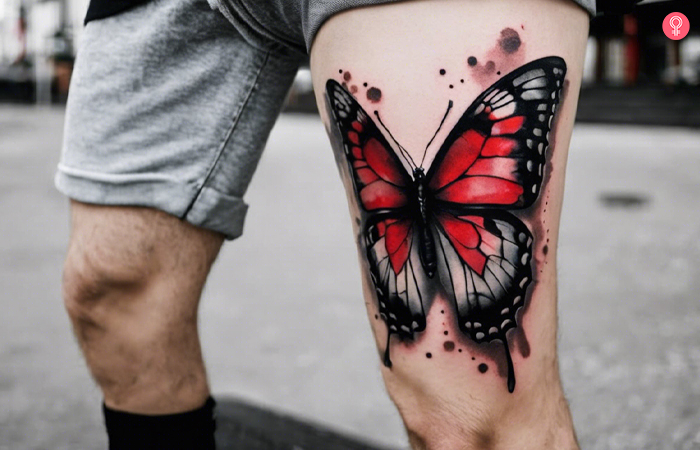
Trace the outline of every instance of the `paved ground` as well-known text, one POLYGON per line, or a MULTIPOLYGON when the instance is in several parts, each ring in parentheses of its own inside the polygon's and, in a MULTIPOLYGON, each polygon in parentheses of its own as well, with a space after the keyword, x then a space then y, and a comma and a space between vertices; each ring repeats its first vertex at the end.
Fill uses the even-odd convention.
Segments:
MULTIPOLYGON (((700 133, 681 129, 585 126, 576 129, 570 158, 560 252, 561 360, 564 381, 583 449, 700 449, 700 304, 696 293, 700 291, 700 133)), ((207 286, 202 313, 205 351, 214 391, 220 397, 231 396, 397 449, 405 446, 401 423, 384 393, 378 371, 378 361, 360 297, 359 276, 344 196, 321 124, 313 118, 287 115, 278 123, 247 199, 251 205, 245 238, 227 245, 207 286)), ((66 201, 51 186, 60 145, 62 111, 0 106, 0 450, 33 449, 90 449, 104 447, 99 410, 100 395, 91 383, 72 338, 59 296, 60 266, 68 229, 66 201)))

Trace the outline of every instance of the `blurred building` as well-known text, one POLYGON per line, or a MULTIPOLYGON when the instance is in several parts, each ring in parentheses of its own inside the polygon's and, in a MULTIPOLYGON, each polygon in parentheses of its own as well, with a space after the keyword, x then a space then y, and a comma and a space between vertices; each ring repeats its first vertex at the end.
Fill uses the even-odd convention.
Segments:
POLYGON ((584 78, 584 84, 623 85, 677 84, 696 85, 700 84, 700 13, 700 2, 683 0, 661 1, 648 1, 639 5, 633 12, 625 15, 611 14, 599 16, 591 22, 591 37, 589 41, 584 78), (667 38, 662 31, 662 22, 667 15, 675 11, 683 12, 691 21, 690 35, 678 42, 667 38))
POLYGON ((89 0, 0 0, 0 100, 49 102, 64 100, 75 54, 75 46, 80 37, 82 29, 82 20, 89 0))
POLYGON ((628 14, 608 14, 597 17, 591 23, 591 30, 584 69, 583 87, 577 119, 581 121, 633 123, 639 124, 700 126, 700 2, 683 0, 646 0, 628 14), (686 15, 690 23, 690 34, 680 41, 669 40, 662 31, 662 22, 668 14, 677 11, 686 15))
MULTIPOLYGON (((579 120, 694 125, 700 126, 700 49, 700 2, 684 0, 645 0, 630 13, 601 15, 593 20, 584 69, 584 90, 579 111, 579 120), (662 33, 662 20, 672 11, 680 11, 690 19, 691 33, 681 41, 670 40, 662 33)), ((76 48, 81 36, 83 18, 90 0, 0 0, 0 100, 9 100, 46 103, 65 100, 76 48)), ((293 108, 303 111, 315 111, 315 104, 310 87, 308 69, 304 70, 295 84, 290 99, 293 108)))

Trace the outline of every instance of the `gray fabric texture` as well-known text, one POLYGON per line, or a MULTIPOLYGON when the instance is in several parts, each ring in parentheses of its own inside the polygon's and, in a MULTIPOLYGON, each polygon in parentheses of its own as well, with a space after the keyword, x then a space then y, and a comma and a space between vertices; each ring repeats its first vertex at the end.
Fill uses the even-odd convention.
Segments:
MULTIPOLYGON (((212 8, 218 9, 237 26, 246 37, 255 40, 255 33, 262 37, 262 41, 271 41, 276 44, 290 48, 302 53, 310 50, 314 38, 323 23, 333 15, 348 9, 366 6, 384 4, 403 0, 208 0, 212 8)), ((594 17, 596 13, 596 0, 574 0, 594 17)))
POLYGON ((57 188, 71 198, 88 203, 153 207, 232 238, 241 234, 247 206, 242 199, 258 162, 264 145, 300 63, 299 58, 263 51, 250 45, 220 13, 211 10, 204 0, 170 0, 151 2, 115 16, 90 22, 86 27, 76 63, 67 107, 63 151, 56 178, 57 188))

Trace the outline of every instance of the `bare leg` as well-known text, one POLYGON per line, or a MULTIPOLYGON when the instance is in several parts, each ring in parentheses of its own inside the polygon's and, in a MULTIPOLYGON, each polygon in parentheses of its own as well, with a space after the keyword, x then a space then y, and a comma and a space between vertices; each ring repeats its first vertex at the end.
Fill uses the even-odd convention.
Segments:
POLYGON ((141 414, 168 414, 192 410, 203 405, 209 392, 197 331, 197 308, 205 279, 222 243, 222 237, 215 233, 197 228, 162 212, 143 208, 95 206, 72 202, 72 234, 64 274, 64 299, 77 337, 93 376, 103 391, 106 405, 111 408, 141 414))
POLYGON ((587 14, 572 2, 561 0, 448 1, 425 0, 358 9, 335 16, 322 27, 313 45, 311 62, 318 105, 332 138, 354 221, 369 313, 377 342, 385 383, 403 418, 414 448, 443 449, 577 449, 571 418, 560 384, 556 350, 556 248, 567 152, 577 102, 588 24, 587 14))

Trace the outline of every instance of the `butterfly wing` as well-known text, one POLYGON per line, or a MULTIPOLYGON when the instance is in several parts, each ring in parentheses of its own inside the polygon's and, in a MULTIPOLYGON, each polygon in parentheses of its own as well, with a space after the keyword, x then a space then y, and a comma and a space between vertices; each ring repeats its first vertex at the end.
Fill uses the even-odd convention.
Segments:
POLYGON ((454 300, 460 329, 478 343, 498 338, 505 342, 505 331, 516 326, 516 312, 523 305, 527 288, 532 278, 531 260, 533 237, 527 226, 506 210, 526 208, 532 205, 539 195, 554 114, 559 103, 566 67, 562 58, 550 57, 528 63, 500 79, 477 98, 460 119, 438 152, 426 177, 431 194, 435 199, 433 233, 441 251, 440 279, 454 300))
POLYGON ((402 209, 408 206, 410 200, 409 191, 412 181, 401 161, 368 115, 351 94, 333 80, 328 80, 326 87, 330 108, 341 135, 345 155, 349 164, 349 169, 361 209, 368 213, 402 209))
POLYGON ((533 238, 527 227, 518 219, 508 212, 500 210, 472 210, 467 212, 449 212, 443 211, 438 213, 434 231, 442 261, 439 267, 440 279, 455 303, 459 328, 477 343, 504 338, 505 332, 517 325, 515 317, 517 310, 523 306, 527 288, 532 278, 530 262, 533 238))
POLYGON ((390 334, 397 334, 400 338, 412 340, 416 332, 424 330, 426 323, 426 310, 429 306, 428 299, 425 294, 427 281, 423 270, 419 270, 421 266, 415 222, 411 219, 388 216, 376 216, 369 221, 364 235, 371 276, 377 295, 380 315, 387 325, 390 334))
POLYGON ((548 57, 531 62, 506 75, 481 94, 466 111, 448 136, 438 152, 426 176, 431 190, 438 202, 456 205, 475 205, 509 209, 525 208, 531 205, 539 195, 554 114, 559 103, 566 67, 564 60, 557 57, 548 57))
POLYGON ((421 290, 425 283, 417 256, 416 225, 409 208, 411 201, 413 180, 408 174, 401 161, 372 120, 350 93, 332 79, 326 83, 327 102, 341 136, 345 156, 363 218, 363 236, 369 264, 369 270, 378 300, 380 314, 390 331, 403 338, 412 339, 415 332, 425 329, 425 314, 421 290))

